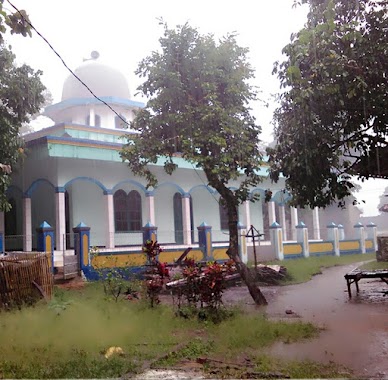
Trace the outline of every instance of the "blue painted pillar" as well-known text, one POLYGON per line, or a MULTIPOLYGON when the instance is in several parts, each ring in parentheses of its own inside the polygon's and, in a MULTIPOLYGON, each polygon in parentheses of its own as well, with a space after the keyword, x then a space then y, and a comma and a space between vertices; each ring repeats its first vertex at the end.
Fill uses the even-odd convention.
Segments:
POLYGON ((45 220, 37 229, 38 237, 37 248, 39 252, 45 252, 49 260, 49 263, 52 271, 54 271, 54 230, 45 220))
POLYGON ((297 232, 297 242, 301 242, 304 257, 309 257, 309 249, 308 234, 308 230, 306 226, 303 222, 301 222, 296 226, 297 232))
POLYGON ((81 272, 85 267, 90 267, 90 253, 89 255, 90 247, 90 227, 86 226, 87 225, 82 222, 72 229, 75 234, 74 239, 75 239, 74 243, 75 251, 76 255, 78 255, 80 262, 80 268, 81 272))
POLYGON ((238 222, 237 226, 238 230, 238 241, 239 251, 239 255, 244 264, 247 264, 248 260, 248 256, 246 240, 246 236, 247 232, 246 230, 246 226, 245 226, 239 222, 238 222))
POLYGON ((284 260, 284 255, 283 238, 282 227, 276 222, 275 222, 270 225, 271 243, 274 247, 275 252, 277 260, 284 260))
POLYGON ((328 239, 332 241, 333 243, 334 250, 335 256, 340 256, 339 239, 339 229, 337 225, 333 222, 331 222, 328 226, 327 224, 328 232, 328 239))
POLYGON ((212 227, 203 222, 198 228, 197 226, 198 232, 199 244, 199 248, 201 249, 204 254, 204 260, 211 260, 213 259, 212 254, 212 235, 211 231, 212 227))
POLYGON ((3 232, 0 232, 0 253, 3 253, 4 251, 4 236, 3 232))
POLYGON ((148 222, 143 228, 142 226, 143 236, 143 244, 145 244, 148 240, 151 241, 156 242, 157 240, 157 227, 152 224, 153 223, 148 222))

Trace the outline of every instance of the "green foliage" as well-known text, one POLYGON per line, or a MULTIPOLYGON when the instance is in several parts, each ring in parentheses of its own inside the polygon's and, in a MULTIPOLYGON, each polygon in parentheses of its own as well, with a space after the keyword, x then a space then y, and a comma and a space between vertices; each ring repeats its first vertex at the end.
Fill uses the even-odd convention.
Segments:
POLYGON ((166 173, 171 174, 177 169, 177 161, 173 158, 178 155, 192 164, 194 170, 202 169, 208 184, 218 191, 226 206, 229 220, 229 247, 228 254, 236 263, 242 277, 250 288, 251 294, 259 292, 241 269, 245 266, 238 257, 238 205, 248 199, 250 186, 256 186, 261 180, 258 171, 262 164, 262 155, 259 149, 259 134, 261 130, 250 113, 249 103, 256 99, 256 94, 248 82, 253 76, 253 71, 247 61, 248 50, 237 45, 235 36, 231 34, 216 42, 212 35, 200 35, 196 29, 186 24, 170 30, 164 23, 164 33, 160 40, 160 49, 141 61, 136 73, 146 81, 137 89, 149 99, 145 107, 137 112, 135 119, 130 127, 138 133, 134 139, 133 134, 127 136, 128 141, 121 151, 122 161, 127 161, 133 173, 145 177, 149 186, 157 187, 157 178, 151 167, 161 159, 166 173))
POLYGON ((218 323, 234 315, 223 307, 222 297, 223 292, 226 288, 226 276, 232 272, 233 263, 231 260, 226 263, 222 264, 215 262, 209 262, 204 266, 195 263, 193 259, 186 258, 184 262, 184 266, 182 270, 182 277, 186 282, 176 290, 177 301, 173 303, 177 306, 176 314, 181 317, 186 318, 195 317, 202 321, 209 321, 218 323))
MULTIPOLYGON (((138 289, 133 280, 131 282, 130 270, 126 267, 118 268, 116 264, 117 259, 114 255, 107 256, 102 266, 94 266, 94 270, 99 274, 99 278, 103 285, 104 293, 107 298, 112 299, 117 303, 120 297, 137 295, 138 289)), ((99 255, 99 251, 98 247, 92 247, 89 252, 92 259, 94 257, 99 255)))
POLYGON ((19 138, 19 131, 23 124, 29 121, 30 116, 38 112, 44 100, 43 92, 45 88, 41 82, 40 77, 42 73, 39 71, 34 71, 31 67, 24 65, 17 67, 15 65, 15 57, 11 50, 0 44, 0 144, 0 210, 6 211, 9 210, 9 204, 6 197, 6 191, 11 181, 11 171, 14 167, 17 161, 24 156, 24 150, 22 146, 22 142, 19 138))
POLYGON ((354 186, 350 175, 359 174, 364 178, 386 170, 385 161, 378 154, 387 149, 388 119, 387 109, 388 93, 387 83, 388 69, 387 51, 388 5, 387 0, 302 0, 310 6, 306 27, 293 35, 291 41, 283 50, 287 58, 284 62, 275 64, 274 71, 285 91, 279 96, 280 106, 273 117, 276 123, 275 135, 278 145, 268 150, 271 167, 271 178, 277 181, 282 173, 286 178, 286 187, 293 195, 292 201, 293 205, 326 206, 335 200, 342 200, 349 195, 354 186))

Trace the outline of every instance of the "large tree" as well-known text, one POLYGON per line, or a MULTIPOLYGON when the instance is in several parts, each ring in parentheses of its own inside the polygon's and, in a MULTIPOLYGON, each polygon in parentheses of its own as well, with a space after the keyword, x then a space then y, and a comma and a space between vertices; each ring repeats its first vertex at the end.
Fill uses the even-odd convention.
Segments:
POLYGON ((44 100, 43 92, 45 88, 40 79, 41 71, 35 71, 27 65, 23 65, 18 67, 15 64, 15 57, 11 50, 5 46, 2 33, 8 29, 12 33, 18 33, 24 36, 30 34, 27 21, 28 19, 24 11, 17 12, 14 14, 7 14, 3 8, 1 1, 0 6, 0 211, 5 211, 9 210, 9 204, 7 201, 6 192, 11 180, 11 173, 13 168, 23 151, 19 137, 19 131, 23 124, 29 121, 29 117, 39 111, 40 107, 44 100))
POLYGON ((132 126, 140 134, 134 139, 129 135, 127 144, 123 147, 122 158, 127 160, 132 171, 137 175, 145 176, 149 186, 157 186, 157 179, 149 164, 156 163, 159 157, 164 157, 164 169, 170 175, 177 167, 173 156, 178 152, 186 161, 193 163, 193 168, 202 170, 206 176, 208 185, 217 190, 228 212, 230 236, 228 254, 234 261, 241 276, 247 285, 251 295, 257 304, 266 304, 265 299, 246 266, 241 260, 238 254, 238 205, 249 198, 249 186, 254 186, 262 180, 257 172, 262 163, 262 158, 258 146, 260 129, 251 115, 248 103, 255 99, 255 93, 247 81, 254 75, 246 57, 247 49, 239 47, 233 35, 229 35, 216 42, 212 35, 200 35, 196 29, 186 24, 170 30, 164 23, 164 33, 160 40, 161 50, 154 52, 140 63, 136 73, 146 81, 137 89, 149 99, 145 107, 138 112, 132 126), (240 181, 237 189, 229 187, 232 181, 240 181))
POLYGON ((280 105, 274 114, 276 147, 268 150, 272 172, 272 179, 278 180, 280 175, 286 176, 286 186, 293 196, 293 203, 297 205, 325 206, 336 200, 344 200, 353 190, 352 175, 358 175, 363 178, 388 175, 388 161, 381 158, 388 157, 387 139, 388 129, 388 0, 301 0, 310 6, 306 26, 291 37, 291 42, 282 50, 286 57, 285 61, 275 64, 274 72, 278 77, 284 91, 279 97, 280 105))

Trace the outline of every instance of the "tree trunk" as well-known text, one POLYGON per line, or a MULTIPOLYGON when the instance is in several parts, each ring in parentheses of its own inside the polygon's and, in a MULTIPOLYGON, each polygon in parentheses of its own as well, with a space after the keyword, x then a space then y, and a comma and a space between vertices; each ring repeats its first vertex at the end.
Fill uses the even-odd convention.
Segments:
POLYGON ((238 217, 237 206, 228 202, 227 207, 228 207, 229 223, 229 231, 230 235, 229 242, 229 248, 227 252, 228 256, 235 262, 236 268, 247 287, 252 298, 257 305, 266 305, 267 303, 266 299, 257 285, 247 266, 243 263, 238 253, 238 230, 237 225, 238 217))

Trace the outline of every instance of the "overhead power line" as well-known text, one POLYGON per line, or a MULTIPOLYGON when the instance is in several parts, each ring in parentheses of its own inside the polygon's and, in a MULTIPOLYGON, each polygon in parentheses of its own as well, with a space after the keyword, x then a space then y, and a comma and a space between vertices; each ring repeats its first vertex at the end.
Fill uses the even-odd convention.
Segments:
POLYGON ((105 105, 113 112, 117 115, 120 120, 124 122, 127 126, 131 125, 114 109, 106 102, 95 94, 81 78, 80 78, 71 70, 62 57, 50 43, 34 26, 29 20, 25 18, 18 8, 13 4, 12 4, 10 0, 7 0, 11 7, 13 7, 23 20, 30 28, 36 32, 38 36, 42 39, 57 56, 65 67, 71 74, 73 76, 88 90, 93 97, 105 105))

